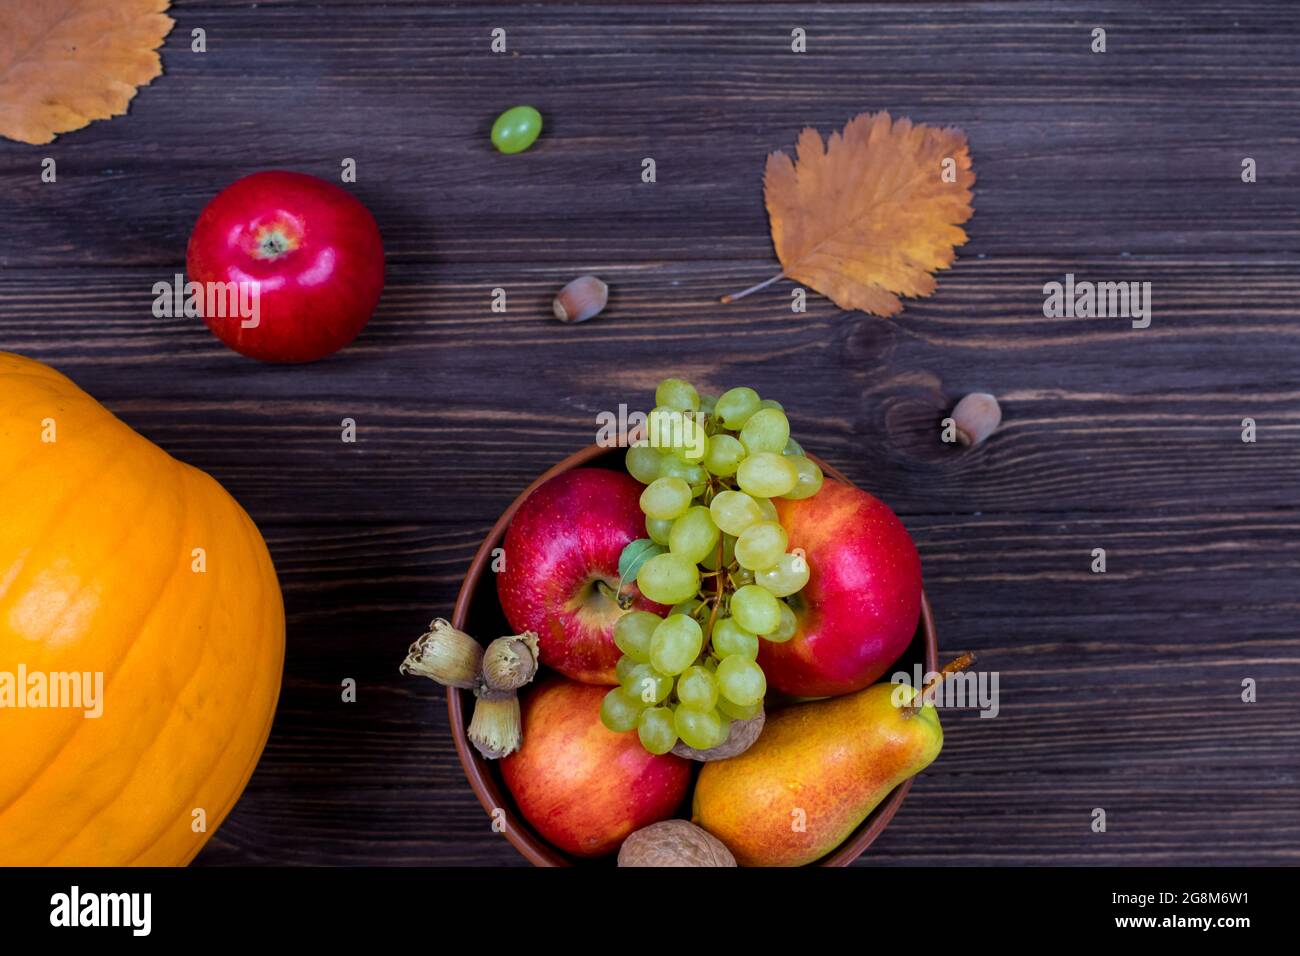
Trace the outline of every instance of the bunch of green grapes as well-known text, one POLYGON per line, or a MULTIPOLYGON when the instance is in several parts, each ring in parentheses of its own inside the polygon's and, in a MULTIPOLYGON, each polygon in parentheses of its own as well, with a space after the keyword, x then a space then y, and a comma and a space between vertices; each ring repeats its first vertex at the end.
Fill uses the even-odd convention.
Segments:
POLYGON ((615 640, 623 655, 616 666, 620 684, 602 701, 601 720, 615 732, 637 731, 644 749, 657 755, 670 751, 679 739, 694 749, 710 749, 728 740, 731 720, 751 718, 762 710, 767 681, 757 660, 761 640, 788 642, 796 632, 796 616, 786 600, 805 586, 810 572, 802 553, 788 553, 788 538, 771 498, 811 498, 822 486, 823 474, 792 438, 784 407, 749 388, 734 388, 717 397, 701 396, 689 382, 673 378, 659 383, 645 438, 628 449, 625 467, 645 487, 640 500, 649 541, 633 542, 636 583, 644 597, 673 609, 665 618, 643 610, 626 613, 615 625, 615 640))

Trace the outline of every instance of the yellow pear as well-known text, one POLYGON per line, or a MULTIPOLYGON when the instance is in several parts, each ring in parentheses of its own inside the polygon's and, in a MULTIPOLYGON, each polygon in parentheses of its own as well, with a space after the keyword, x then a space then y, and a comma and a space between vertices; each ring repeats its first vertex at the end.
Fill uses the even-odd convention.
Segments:
POLYGON ((914 708, 918 691, 905 685, 879 684, 846 696, 791 706, 768 714, 766 726, 755 744, 738 757, 704 764, 696 785, 692 820, 725 843, 742 866, 796 866, 814 862, 844 841, 896 786, 924 769, 940 754, 943 736, 936 709, 929 703, 914 708))

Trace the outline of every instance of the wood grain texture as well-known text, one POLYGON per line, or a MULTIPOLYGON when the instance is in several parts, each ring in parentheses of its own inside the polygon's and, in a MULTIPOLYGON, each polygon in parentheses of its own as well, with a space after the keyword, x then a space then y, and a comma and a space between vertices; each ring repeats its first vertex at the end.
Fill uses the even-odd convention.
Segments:
POLYGON ((266 753, 244 797, 198 864, 520 864, 463 782, 438 688, 395 673, 406 646, 432 616, 447 613, 473 551, 498 514, 537 473, 593 439, 598 411, 646 404, 659 377, 681 373, 713 389, 748 383, 786 403, 799 439, 895 507, 918 540, 943 650, 974 650, 1000 676, 1001 714, 991 721, 963 711, 945 716, 946 747, 861 864, 1300 863, 1300 511, 1300 106, 1300 7, 1290 4, 983 3, 979 4, 498 4, 178 2, 162 78, 136 96, 129 115, 33 148, 0 141, 0 346, 55 364, 151 439, 222 480, 263 527, 282 578, 290 624, 283 700, 266 753), (970 240, 932 298, 909 303, 894 323, 841 312, 814 295, 805 315, 791 314, 789 283, 724 308, 715 299, 776 272, 760 190, 763 158, 810 124, 828 131, 863 109, 882 109, 967 131, 977 175, 970 240), (197 321, 153 318, 151 286, 183 269, 185 240, 201 206, 223 185, 256 168, 284 166, 334 178, 344 156, 359 161, 354 192, 375 211, 389 252, 388 284, 376 318, 351 349, 312 367, 268 368, 225 351, 197 321), (1042 285, 1070 272, 1084 279, 1151 281, 1155 316, 1145 331, 1121 319, 1044 319, 1042 285), (938 442, 939 423, 958 397, 977 389, 1000 396, 1005 425, 984 447, 963 452, 938 442), (555 289, 585 271, 611 283, 608 313, 577 328, 547 318, 555 289), (521 100, 539 106, 548 129, 533 151, 501 158, 486 141, 495 114, 521 100), (489 54, 488 32, 506 27, 512 54, 489 54), (808 30, 808 54, 788 52, 794 26, 808 30), (1107 29, 1107 54, 1088 51, 1093 26, 1107 29), (1258 681, 1259 703, 1240 703, 1242 679, 1258 681), (208 53, 188 52, 193 28, 207 30, 208 53), (656 158, 658 183, 639 182, 643 157, 656 158), (1107 574, 1089 572, 1094 547, 1107 548, 1107 574), (42 157, 57 159, 58 182, 40 182, 42 157), (343 417, 357 420, 357 444, 338 440, 343 417), (358 702, 341 703, 340 681, 357 679, 358 702), (1240 182, 1244 156, 1257 160, 1258 183, 1240 182), (492 288, 508 290, 506 314, 490 311, 492 288), (1093 808, 1107 809, 1107 833, 1090 831, 1093 808), (1244 417, 1257 420, 1258 442, 1240 441, 1244 417))

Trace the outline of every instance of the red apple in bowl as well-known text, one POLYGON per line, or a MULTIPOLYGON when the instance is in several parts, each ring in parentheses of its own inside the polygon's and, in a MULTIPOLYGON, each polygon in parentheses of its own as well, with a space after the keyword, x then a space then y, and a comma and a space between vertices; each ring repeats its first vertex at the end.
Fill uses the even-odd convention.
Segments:
POLYGON ((856 487, 827 478, 819 493, 804 500, 775 500, 782 525, 788 533, 790 552, 802 548, 809 565, 809 583, 789 601, 800 623, 795 636, 785 643, 760 642, 759 662, 771 687, 795 697, 825 697, 855 692, 876 681, 904 653, 916 632, 923 594, 920 558, 913 541, 896 515, 878 499, 856 487))
MULTIPOLYGON (((509 624, 518 632, 530 630, 538 633, 541 662, 575 680, 608 685, 616 684, 615 667, 621 654, 613 639, 614 624, 625 611, 618 605, 619 557, 629 542, 646 536, 645 520, 638 503, 643 486, 627 474, 603 469, 579 468, 555 476, 534 490, 513 517, 504 541, 504 567, 497 575, 498 597, 509 624)), ((623 586, 634 607, 666 615, 667 609, 642 597, 630 581, 623 586)))
POLYGON ((200 309, 204 322, 221 341, 241 354, 266 361, 289 363, 313 362, 351 342, 367 323, 379 299, 384 279, 384 255, 379 229, 366 207, 343 188, 312 176, 288 171, 265 171, 246 176, 224 189, 204 207, 188 241, 187 260, 188 279, 204 288, 200 309), (234 294, 252 309, 233 308, 234 294))
POLYGON ((691 778, 690 762, 670 754, 655 756, 644 750, 636 733, 613 733, 600 722, 599 710, 608 688, 551 677, 525 693, 522 703, 523 742, 521 748, 501 761, 502 776, 524 818, 552 844, 576 856, 595 857, 612 853, 631 832, 674 815, 683 800, 691 778))

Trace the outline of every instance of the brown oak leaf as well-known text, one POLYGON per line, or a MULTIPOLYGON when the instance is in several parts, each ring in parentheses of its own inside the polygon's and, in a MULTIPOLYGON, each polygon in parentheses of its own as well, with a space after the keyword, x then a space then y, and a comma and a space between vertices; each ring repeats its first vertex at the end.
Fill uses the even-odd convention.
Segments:
POLYGON ((170 0, 0 0, 0 136, 31 144, 49 143, 58 135, 125 112, 138 87, 147 84, 161 73, 161 59, 156 51, 172 28, 173 20, 164 14, 170 0))
POLYGON ((797 143, 797 162, 778 150, 767 157, 764 186, 773 242, 783 270, 771 280, 722 300, 730 302, 784 276, 820 291, 843 309, 853 309, 891 317, 903 308, 899 296, 917 297, 931 294, 937 286, 932 271, 948 267, 955 259, 954 249, 968 239, 960 224, 971 218, 973 174, 966 138, 960 130, 915 124, 905 117, 893 122, 887 112, 858 115, 825 143, 816 129, 804 128, 797 143))

